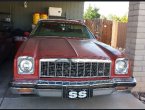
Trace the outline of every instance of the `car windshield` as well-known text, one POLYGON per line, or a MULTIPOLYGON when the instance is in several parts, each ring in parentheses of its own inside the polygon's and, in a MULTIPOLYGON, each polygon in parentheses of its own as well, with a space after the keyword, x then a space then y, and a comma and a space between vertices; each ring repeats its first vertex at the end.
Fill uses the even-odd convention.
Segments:
POLYGON ((88 30, 86 26, 79 24, 75 24, 63 22, 48 22, 48 21, 46 22, 42 21, 44 22, 39 22, 33 31, 32 30, 31 36, 41 37, 45 36, 48 37, 46 36, 53 37, 57 36, 62 37, 67 37, 82 38, 86 38, 90 39, 94 38, 93 34, 88 30))

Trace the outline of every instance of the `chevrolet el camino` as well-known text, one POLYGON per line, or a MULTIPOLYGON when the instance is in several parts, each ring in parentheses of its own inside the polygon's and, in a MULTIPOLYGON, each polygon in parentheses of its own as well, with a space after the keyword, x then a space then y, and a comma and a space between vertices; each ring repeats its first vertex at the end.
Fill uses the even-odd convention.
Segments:
POLYGON ((59 97, 75 99, 80 99, 87 98, 99 95, 104 95, 113 93, 113 92, 121 89, 124 90, 129 90, 136 85, 136 81, 131 72, 130 61, 125 54, 116 49, 115 49, 110 46, 96 40, 95 36, 88 29, 83 22, 75 20, 40 20, 36 26, 32 31, 27 41, 23 43, 17 52, 15 56, 14 63, 14 71, 13 80, 11 83, 11 89, 14 94, 33 94, 41 96, 50 97, 59 97))

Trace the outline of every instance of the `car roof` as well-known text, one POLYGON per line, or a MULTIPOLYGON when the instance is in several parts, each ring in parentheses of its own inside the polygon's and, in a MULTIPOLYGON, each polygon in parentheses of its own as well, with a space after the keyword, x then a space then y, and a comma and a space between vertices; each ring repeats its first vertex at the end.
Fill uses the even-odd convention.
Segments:
POLYGON ((76 24, 85 25, 81 20, 77 20, 67 19, 40 19, 39 22, 54 22, 67 23, 76 24))

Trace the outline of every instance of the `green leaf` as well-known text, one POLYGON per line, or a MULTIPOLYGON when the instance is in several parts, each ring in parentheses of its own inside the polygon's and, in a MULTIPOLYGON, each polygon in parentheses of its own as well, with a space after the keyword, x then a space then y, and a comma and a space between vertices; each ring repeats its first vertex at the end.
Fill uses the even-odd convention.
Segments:
POLYGON ((88 9, 86 11, 83 16, 84 19, 91 19, 100 18, 100 14, 98 13, 99 9, 95 8, 94 8, 89 5, 88 9))

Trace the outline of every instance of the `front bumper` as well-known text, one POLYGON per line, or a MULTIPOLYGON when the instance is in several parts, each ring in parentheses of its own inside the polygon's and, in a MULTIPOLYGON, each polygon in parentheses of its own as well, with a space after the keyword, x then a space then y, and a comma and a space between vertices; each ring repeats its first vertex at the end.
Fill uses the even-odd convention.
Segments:
POLYGON ((14 81, 10 83, 11 85, 11 90, 13 94, 35 94, 40 96, 57 97, 61 97, 63 96, 63 92, 62 91, 66 88, 73 88, 77 89, 84 88, 92 89, 93 91, 93 96, 102 95, 110 94, 117 90, 116 88, 121 87, 123 87, 127 89, 129 88, 130 89, 136 85, 136 81, 135 78, 131 77, 133 78, 116 78, 107 80, 103 80, 87 81, 75 81, 71 82, 67 81, 56 81, 38 80, 20 80, 14 81))

